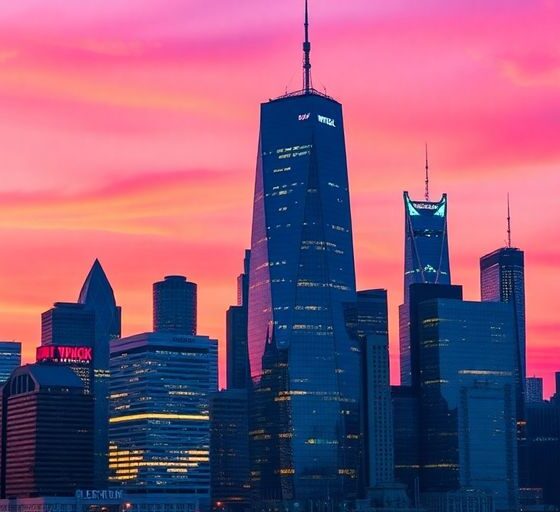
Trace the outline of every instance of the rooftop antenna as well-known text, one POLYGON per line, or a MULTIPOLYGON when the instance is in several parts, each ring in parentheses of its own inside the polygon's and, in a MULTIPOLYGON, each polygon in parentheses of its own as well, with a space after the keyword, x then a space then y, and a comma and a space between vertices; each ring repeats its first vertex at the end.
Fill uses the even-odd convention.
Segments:
POLYGON ((512 248, 511 239, 511 222, 510 209, 510 205, 509 192, 507 195, 507 240, 508 248, 512 248))
POLYGON ((429 172, 428 151, 428 147, 426 142, 425 147, 425 202, 429 202, 430 198, 429 193, 429 172))
POLYGON ((304 58, 304 62, 303 66, 304 70, 304 90, 306 94, 309 94, 311 89, 311 81, 310 72, 311 68, 310 57, 311 44, 309 40, 309 33, 308 10, 308 2, 309 1, 305 0, 305 20, 304 24, 305 34, 305 39, 303 44, 304 58))

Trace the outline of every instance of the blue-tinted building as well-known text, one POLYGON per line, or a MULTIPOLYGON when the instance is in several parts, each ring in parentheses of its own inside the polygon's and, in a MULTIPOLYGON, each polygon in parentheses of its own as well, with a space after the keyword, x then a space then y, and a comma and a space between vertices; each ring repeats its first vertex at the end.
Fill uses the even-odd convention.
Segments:
POLYGON ((409 289, 412 284, 417 283, 446 285, 451 283, 447 223, 448 203, 446 194, 437 202, 412 200, 406 190, 403 195, 405 211, 405 254, 404 277, 404 301, 399 310, 399 324, 401 380, 402 385, 414 385, 413 378, 414 350, 411 346, 409 307, 409 289))
POLYGON ((310 85, 309 42, 305 41, 304 89, 262 104, 254 200, 249 285, 248 337, 251 375, 255 385, 253 416, 251 427, 253 488, 256 500, 293 501, 308 508, 316 500, 336 501, 357 495, 360 454, 359 381, 359 345, 347 332, 344 303, 355 303, 356 296, 352 233, 342 106, 335 100, 312 89, 310 85))
POLYGON ((14 341, 0 341, 0 385, 7 380, 11 374, 13 370, 21 365, 21 343, 14 341))
POLYGON ((197 284, 188 281, 184 276, 171 275, 165 277, 163 281, 160 281, 153 284, 153 328, 154 332, 166 332, 187 335, 196 335, 197 329, 197 284))
POLYGON ((516 324, 515 336, 517 341, 516 348, 516 370, 517 402, 518 420, 523 418, 526 371, 526 330, 525 307, 524 260, 524 252, 518 248, 510 247, 503 247, 484 256, 480 260, 481 301, 488 301, 509 303, 513 306, 516 324))
POLYGON ((421 376, 420 389, 421 490, 425 492, 446 492, 464 489, 476 489, 492 494, 496 510, 518 511, 518 491, 515 392, 515 328, 512 308, 508 304, 471 302, 449 299, 432 299, 419 304, 419 329, 421 376))
POLYGON ((110 341, 121 336, 121 308, 117 305, 112 287, 98 259, 96 259, 85 280, 79 295, 78 302, 84 305, 86 310, 94 313, 94 332, 93 369, 94 375, 93 390, 95 398, 94 405, 94 414, 95 430, 94 443, 95 483, 98 488, 103 488, 106 484, 108 476, 108 404, 110 372, 109 368, 110 350, 110 341))
POLYGON ((184 495, 186 501, 208 506, 210 487, 209 443, 210 437, 209 402, 211 394, 217 391, 217 341, 204 336, 191 336, 160 332, 142 334, 114 340, 111 345, 111 370, 109 436, 109 464, 111 484, 125 486, 128 493, 171 493, 184 495))

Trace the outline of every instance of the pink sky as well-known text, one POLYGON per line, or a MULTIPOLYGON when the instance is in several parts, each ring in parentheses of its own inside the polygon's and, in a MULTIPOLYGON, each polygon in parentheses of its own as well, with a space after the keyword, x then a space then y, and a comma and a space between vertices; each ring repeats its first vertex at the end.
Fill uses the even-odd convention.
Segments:
MULTIPOLYGON (((224 340, 224 312, 235 299, 235 279, 242 267, 243 249, 249 245, 251 210, 260 102, 301 86, 302 0, 221 0, 102 0, 88 3, 63 0, 20 0, 0 6, 0 235, 0 339, 21 339, 29 361, 40 338, 40 313, 58 300, 74 300, 94 258, 99 256, 123 308, 124 335, 151 329, 151 283, 167 274, 182 273, 199 284, 199 331, 224 340)), ((560 181, 560 45, 557 34, 560 5, 555 0, 454 2, 430 0, 417 5, 400 0, 390 2, 311 0, 313 82, 344 104, 359 288, 382 287, 389 289, 394 380, 398 379, 397 306, 402 301, 403 233, 402 190, 422 197, 424 141, 429 142, 433 197, 449 193, 450 237, 453 282, 464 285, 467 299, 479 298, 478 257, 505 243, 505 194, 510 191, 513 216, 513 242, 526 251, 528 373, 545 376, 547 394, 553 391, 552 375, 560 366, 560 321, 557 304, 560 285, 560 209, 556 195, 560 181)))

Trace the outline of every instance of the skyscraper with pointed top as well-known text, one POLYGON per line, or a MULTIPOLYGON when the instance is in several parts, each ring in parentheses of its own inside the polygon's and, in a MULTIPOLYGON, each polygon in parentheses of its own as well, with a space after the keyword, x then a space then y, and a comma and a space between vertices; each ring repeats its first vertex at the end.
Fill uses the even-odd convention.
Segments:
POLYGON ((359 417, 359 348, 345 327, 344 303, 356 301, 355 275, 346 155, 341 103, 312 88, 307 3, 305 9, 305 33, 302 89, 262 104, 254 200, 249 287, 248 340, 254 404, 251 431, 254 499, 300 503, 305 508, 316 500, 339 500, 357 495, 360 438, 359 417))
POLYGON ((425 196, 423 201, 414 201, 406 190, 403 194, 405 218, 404 302, 399 308, 399 326, 401 385, 415 385, 417 369, 417 350, 410 335, 409 288, 413 283, 434 284, 450 284, 450 265, 448 244, 447 215, 448 208, 447 195, 443 194, 439 201, 430 201, 429 186, 429 172, 428 153, 426 144, 425 185, 425 196))
POLYGON ((517 416, 520 421, 524 416, 524 401, 526 370, 526 334, 525 301, 524 258, 524 252, 520 249, 512 246, 511 235, 511 220, 509 198, 508 193, 507 206, 507 245, 481 257, 480 266, 481 301, 503 302, 512 304, 513 311, 515 318, 517 347, 516 360, 516 398, 517 416))
POLYGON ((94 405, 94 420, 95 424, 94 447, 94 464, 95 484, 101 488, 106 485, 108 474, 108 415, 110 342, 110 341, 121 336, 121 308, 116 305, 114 293, 110 283, 98 259, 96 258, 79 294, 78 302, 84 305, 95 313, 95 338, 93 354, 94 377, 93 386, 95 400, 94 405))

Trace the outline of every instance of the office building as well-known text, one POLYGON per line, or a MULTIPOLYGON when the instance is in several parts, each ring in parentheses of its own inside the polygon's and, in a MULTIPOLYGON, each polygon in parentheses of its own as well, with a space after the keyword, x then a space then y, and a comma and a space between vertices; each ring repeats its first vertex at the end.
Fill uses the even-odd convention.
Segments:
POLYGON ((253 395, 259 404, 251 407, 254 414, 251 427, 253 489, 258 500, 298 504, 302 508, 312 507, 315 500, 335 502, 356 497, 358 490, 360 457, 359 382, 359 343, 348 335, 343 304, 356 301, 352 230, 342 107, 337 101, 312 88, 309 58, 310 45, 307 35, 304 45, 304 88, 262 104, 254 200, 250 267, 248 332, 251 375, 256 388, 253 395), (274 385, 264 386, 263 381, 274 381, 274 385))
POLYGON ((450 299, 433 299, 420 303, 418 314, 421 371, 420 394, 421 491, 446 493, 470 489, 480 490, 492 496, 496 510, 518 511, 518 491, 515 396, 515 327, 512 308, 509 304, 472 302, 450 299))
POLYGON ((77 489, 91 488, 93 481, 93 396, 85 392, 84 385, 77 375, 68 367, 48 364, 33 364, 17 368, 0 389, 1 401, 1 441, 0 456, 1 460, 0 491, 1 498, 26 498, 38 496, 72 496, 77 489))
POLYGON ((415 201, 410 198, 408 192, 404 191, 405 228, 404 300, 399 309, 399 333, 400 355, 401 385, 416 385, 414 381, 415 349, 411 344, 409 301, 409 288, 414 283, 447 285, 451 284, 447 223, 448 203, 446 194, 437 202, 430 201, 427 188, 425 201, 415 201))
POLYGON ((21 343, 14 341, 0 341, 0 385, 7 380, 11 374, 13 370, 21 365, 21 343))
POLYGON ((165 277, 163 281, 156 282, 153 286, 153 328, 154 332, 165 332, 186 335, 196 335, 197 329, 197 284, 187 281, 185 276, 172 275, 165 277))
POLYGON ((109 281, 98 259, 96 259, 85 280, 79 295, 78 302, 84 305, 87 310, 93 312, 95 317, 93 363, 94 380, 93 389, 95 400, 94 404, 95 432, 94 441, 95 463, 95 483, 97 488, 103 488, 107 485, 108 471, 108 402, 110 373, 109 369, 110 341, 121 336, 121 308, 117 306, 113 290, 109 281))
POLYGON ((543 379, 539 377, 528 377, 526 380, 526 403, 539 403, 544 400, 543 393, 543 379))
POLYGON ((514 312, 516 324, 515 336, 517 341, 516 356, 516 395, 518 420, 523 418, 526 371, 526 331, 525 308, 524 261, 524 252, 520 249, 509 246, 497 250, 484 256, 480 260, 481 301, 503 302, 512 304, 514 312))
POLYGON ((210 423, 211 427, 210 446, 211 488, 211 501, 213 509, 229 512, 241 512, 250 508, 250 480, 248 422, 248 391, 243 389, 227 389, 212 395, 210 401, 210 423))
POLYGON ((209 446, 210 437, 209 400, 211 394, 217 391, 217 341, 204 336, 192 336, 161 332, 140 334, 116 340, 111 343, 111 377, 109 415, 109 465, 111 486, 123 486, 129 494, 171 493, 182 496, 186 503, 208 506, 210 481, 209 446))
POLYGON ((229 308, 226 314, 226 359, 227 389, 247 389, 250 384, 250 377, 248 347, 248 283, 250 259, 250 250, 245 251, 244 268, 244 272, 240 274, 237 280, 237 298, 238 304, 229 308))

